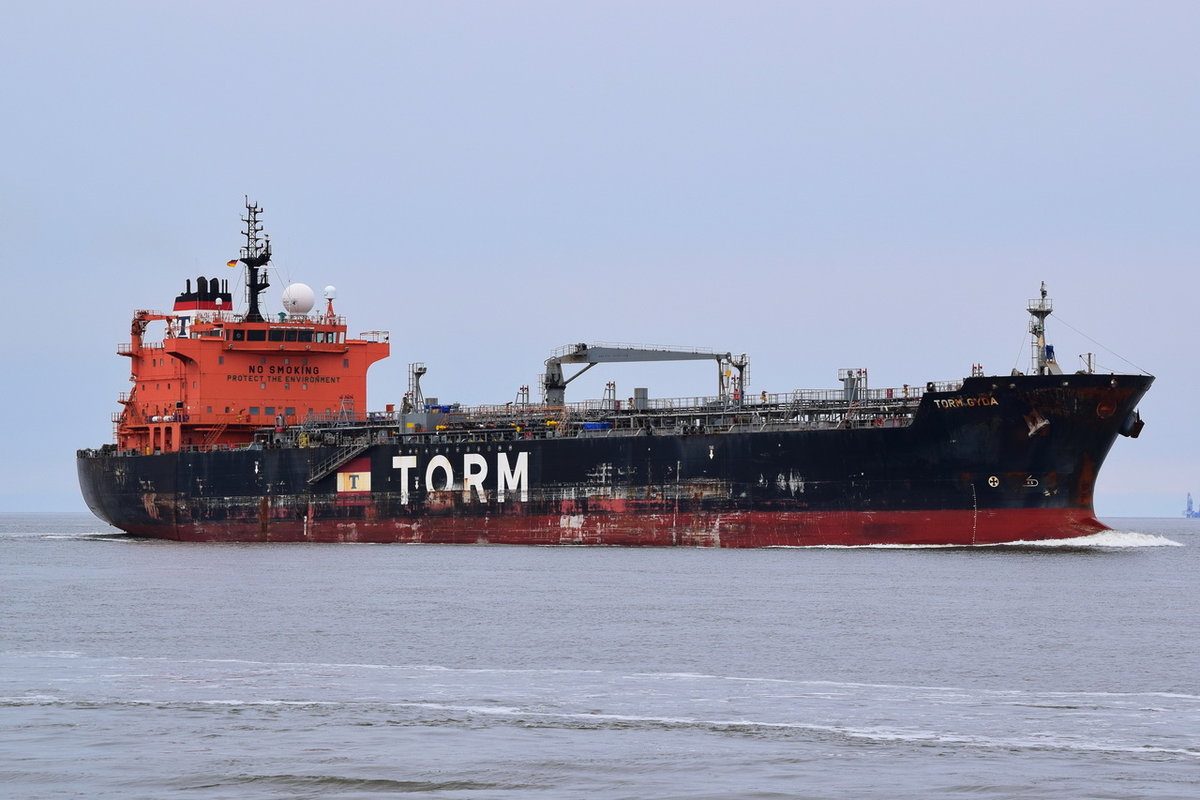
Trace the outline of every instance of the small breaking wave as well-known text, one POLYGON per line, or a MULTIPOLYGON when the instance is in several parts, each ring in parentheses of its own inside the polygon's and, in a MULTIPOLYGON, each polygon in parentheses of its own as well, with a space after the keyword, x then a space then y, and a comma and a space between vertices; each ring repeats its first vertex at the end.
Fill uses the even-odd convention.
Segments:
POLYGON ((264 774, 250 775, 199 777, 194 776, 174 780, 178 788, 183 791, 208 790, 230 787, 252 786, 293 791, 324 793, 353 792, 357 794, 418 794, 467 791, 518 792, 542 789, 543 786, 530 783, 503 783, 466 780, 402 780, 319 774, 264 774))
POLYGON ((1018 546, 1022 547, 1079 548, 1128 548, 1151 547, 1181 547, 1185 545, 1160 535, 1146 534, 1129 531, 1108 530, 1081 537, 1032 541, 1019 541, 993 546, 997 547, 1018 546))
POLYGON ((97 541, 125 543, 137 542, 137 538, 122 532, 113 532, 93 531, 68 534, 41 534, 36 537, 45 540, 97 541))
POLYGON ((1007 542, 980 544, 918 544, 886 543, 855 545, 779 546, 768 549, 818 550, 823 549, 846 550, 917 550, 1010 549, 1026 549, 1030 548, 1088 550, 1103 549, 1155 547, 1182 547, 1186 545, 1160 535, 1126 531, 1108 530, 1084 536, 1038 540, 1015 540, 1007 542))

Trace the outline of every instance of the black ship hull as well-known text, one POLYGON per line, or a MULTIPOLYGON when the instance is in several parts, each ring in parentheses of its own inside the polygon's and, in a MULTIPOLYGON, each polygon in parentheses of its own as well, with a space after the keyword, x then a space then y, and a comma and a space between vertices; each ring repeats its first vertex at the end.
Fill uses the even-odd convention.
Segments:
POLYGON ((735 430, 594 429, 567 436, 484 430, 411 434, 380 428, 351 452, 336 446, 258 445, 230 450, 134 454, 102 449, 80 451, 77 463, 83 496, 96 516, 133 535, 192 541, 310 541, 713 546, 740 547, 886 544, 968 545, 1081 536, 1105 529, 1092 512, 1097 472, 1119 433, 1136 433, 1135 407, 1153 379, 1147 376, 1079 374, 969 378, 955 391, 924 393, 914 414, 902 424, 885 416, 832 426, 754 427, 752 413, 735 430))

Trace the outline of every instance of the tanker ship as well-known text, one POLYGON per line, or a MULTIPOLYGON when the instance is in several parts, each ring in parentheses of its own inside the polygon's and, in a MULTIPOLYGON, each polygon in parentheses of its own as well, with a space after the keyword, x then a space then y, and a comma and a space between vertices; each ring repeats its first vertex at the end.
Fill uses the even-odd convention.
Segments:
POLYGON ((978 366, 964 379, 872 389, 865 369, 839 370, 837 389, 752 394, 746 391, 747 357, 709 350, 587 343, 559 347, 547 360, 537 401, 524 386, 510 403, 469 407, 423 395, 424 364, 411 364, 404 398, 376 412, 365 411, 368 367, 389 355, 389 335, 382 330, 351 336, 327 286, 322 309, 303 283, 285 287, 282 312, 265 316, 259 308, 272 251, 259 219, 262 209, 246 201, 244 246, 229 266, 244 269, 247 307, 236 314, 227 279, 189 278, 170 313, 135 311, 129 339, 116 350, 131 361, 131 389, 119 397, 114 443, 77 452, 78 476, 87 505, 101 519, 135 536, 195 541, 424 543, 753 547, 904 544, 973 545, 1079 537, 1107 529, 1093 511, 1093 492, 1100 468, 1118 435, 1136 437, 1144 425, 1136 406, 1154 379, 1146 374, 1064 373, 1044 335, 1052 304, 1045 289, 1027 305, 1032 354, 1029 371, 987 376, 978 366), (682 360, 710 362, 716 373, 716 394, 695 398, 659 398, 642 389, 618 399, 613 383, 599 401, 566 402, 568 383, 597 364, 682 360))

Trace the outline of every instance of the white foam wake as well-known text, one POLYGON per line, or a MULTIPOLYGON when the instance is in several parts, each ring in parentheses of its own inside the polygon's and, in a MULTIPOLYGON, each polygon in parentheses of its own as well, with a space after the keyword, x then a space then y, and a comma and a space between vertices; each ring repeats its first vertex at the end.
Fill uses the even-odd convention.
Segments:
POLYGON ((1054 547, 1073 547, 1122 548, 1145 547, 1184 546, 1183 544, 1159 535, 1138 533, 1130 531, 1109 530, 1081 537, 1033 541, 1018 541, 1007 543, 1008 545, 1054 547))
POLYGON ((994 548, 1019 547, 1072 548, 1099 548, 1174 547, 1186 546, 1163 536, 1126 531, 1108 530, 1085 536, 1039 540, 1015 540, 1006 542, 975 545, 963 544, 903 544, 887 543, 859 545, 780 546, 772 549, 956 549, 967 547, 994 548))

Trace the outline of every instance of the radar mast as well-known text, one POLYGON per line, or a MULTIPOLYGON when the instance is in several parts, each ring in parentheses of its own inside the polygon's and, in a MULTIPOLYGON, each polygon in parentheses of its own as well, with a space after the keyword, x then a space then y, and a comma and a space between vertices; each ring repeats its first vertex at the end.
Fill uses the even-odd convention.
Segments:
POLYGON ((246 225, 245 231, 246 243, 241 249, 240 261, 247 266, 247 283, 248 309, 245 319, 249 322, 264 322, 259 307, 259 296, 269 285, 264 269, 270 261, 271 251, 269 236, 258 237, 263 227, 257 216, 264 210, 256 204, 251 204, 246 196, 245 203, 247 215, 241 219, 246 225), (259 276, 259 268, 263 268, 263 275, 259 276))

